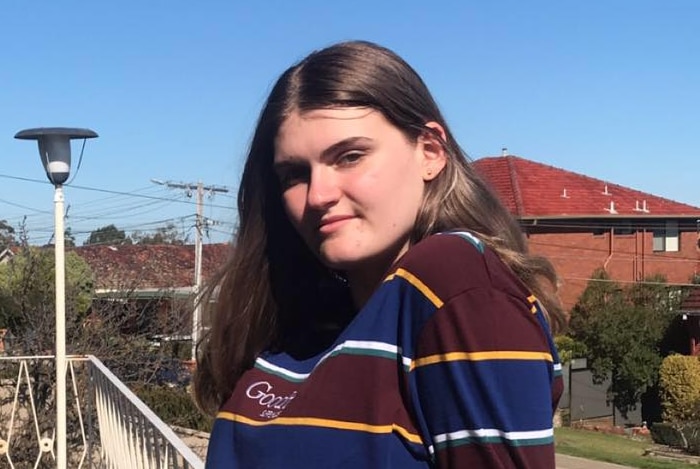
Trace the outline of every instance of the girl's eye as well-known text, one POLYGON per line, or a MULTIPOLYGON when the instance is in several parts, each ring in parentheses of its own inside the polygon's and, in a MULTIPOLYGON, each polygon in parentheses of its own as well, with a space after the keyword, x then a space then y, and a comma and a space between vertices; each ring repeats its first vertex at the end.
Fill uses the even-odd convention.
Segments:
POLYGON ((278 173, 278 177, 283 190, 285 190, 297 185, 308 181, 309 177, 309 172, 308 168, 300 167, 288 167, 278 173))
POLYGON ((364 156, 364 152, 358 151, 350 151, 343 153, 339 156, 337 160, 337 164, 341 166, 348 166, 352 165, 356 163, 364 156))

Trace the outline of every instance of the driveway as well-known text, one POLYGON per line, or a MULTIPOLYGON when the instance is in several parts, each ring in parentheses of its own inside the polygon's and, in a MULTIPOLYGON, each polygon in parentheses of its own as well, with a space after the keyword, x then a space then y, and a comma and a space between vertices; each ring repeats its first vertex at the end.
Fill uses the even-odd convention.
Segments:
POLYGON ((556 468, 559 469, 630 469, 629 466, 625 466, 614 464, 595 461, 566 455, 556 454, 556 468))

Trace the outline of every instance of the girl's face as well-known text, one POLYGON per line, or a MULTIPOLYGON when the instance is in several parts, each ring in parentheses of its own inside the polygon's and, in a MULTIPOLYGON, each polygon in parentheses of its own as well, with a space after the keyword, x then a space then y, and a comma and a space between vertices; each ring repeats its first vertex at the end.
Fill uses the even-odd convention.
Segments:
MULTIPOLYGON (((422 201, 426 182, 436 176, 445 165, 445 157, 440 143, 433 137, 420 137, 412 143, 378 111, 368 108, 336 108, 294 113, 282 123, 275 141, 274 167, 283 191, 283 202, 290 221, 312 251, 329 267, 351 273, 355 272, 380 276, 408 247, 409 237, 422 201)), ((439 124, 429 123, 430 127, 442 132, 439 124)))

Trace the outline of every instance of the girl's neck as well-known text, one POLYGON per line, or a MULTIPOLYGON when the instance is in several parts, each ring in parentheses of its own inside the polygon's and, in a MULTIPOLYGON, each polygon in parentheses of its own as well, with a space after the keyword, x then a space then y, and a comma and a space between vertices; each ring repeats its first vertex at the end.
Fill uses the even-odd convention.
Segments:
POLYGON ((400 250, 397 255, 392 255, 388 258, 377 259, 373 262, 365 262, 362 267, 346 271, 345 275, 347 279, 354 305, 357 310, 361 309, 384 280, 389 273, 394 264, 404 253, 408 247, 400 250))
POLYGON ((383 279, 383 275, 376 272, 348 272, 347 277, 353 302, 357 310, 362 308, 380 284, 383 279))

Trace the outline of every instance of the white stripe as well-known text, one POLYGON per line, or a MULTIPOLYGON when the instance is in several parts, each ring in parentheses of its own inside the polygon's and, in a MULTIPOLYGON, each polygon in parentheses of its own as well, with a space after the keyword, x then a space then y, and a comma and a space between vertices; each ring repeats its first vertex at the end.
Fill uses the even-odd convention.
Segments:
POLYGON ((305 374, 297 373, 290 371, 286 369, 273 364, 261 358, 257 358, 256 362, 262 367, 268 370, 296 379, 303 380, 307 378, 309 374, 305 374))
POLYGON ((483 438, 490 437, 499 437, 504 439, 513 441, 520 440, 529 440, 547 438, 553 436, 553 428, 533 431, 517 432, 507 432, 497 429, 485 429, 465 430, 437 435, 434 438, 435 443, 440 443, 448 441, 458 440, 471 437, 483 438))
MULTIPOLYGON (((255 360, 261 367, 266 369, 291 378, 301 380, 305 380, 313 371, 317 367, 333 354, 345 349, 353 348, 354 349, 382 351, 390 353, 399 356, 398 346, 392 344, 373 341, 367 341, 347 340, 337 346, 320 358, 309 373, 297 373, 273 364, 259 357, 255 360)), ((403 365, 410 368, 413 359, 407 357, 401 356, 401 360, 403 365)))
MULTIPOLYGON (((396 355, 400 355, 399 348, 395 345, 387 343, 368 341, 360 341, 348 340, 338 346, 333 351, 348 347, 368 350, 372 350, 385 351, 396 355)), ((412 360, 410 357, 401 356, 401 360, 405 367, 410 367, 412 360)))

